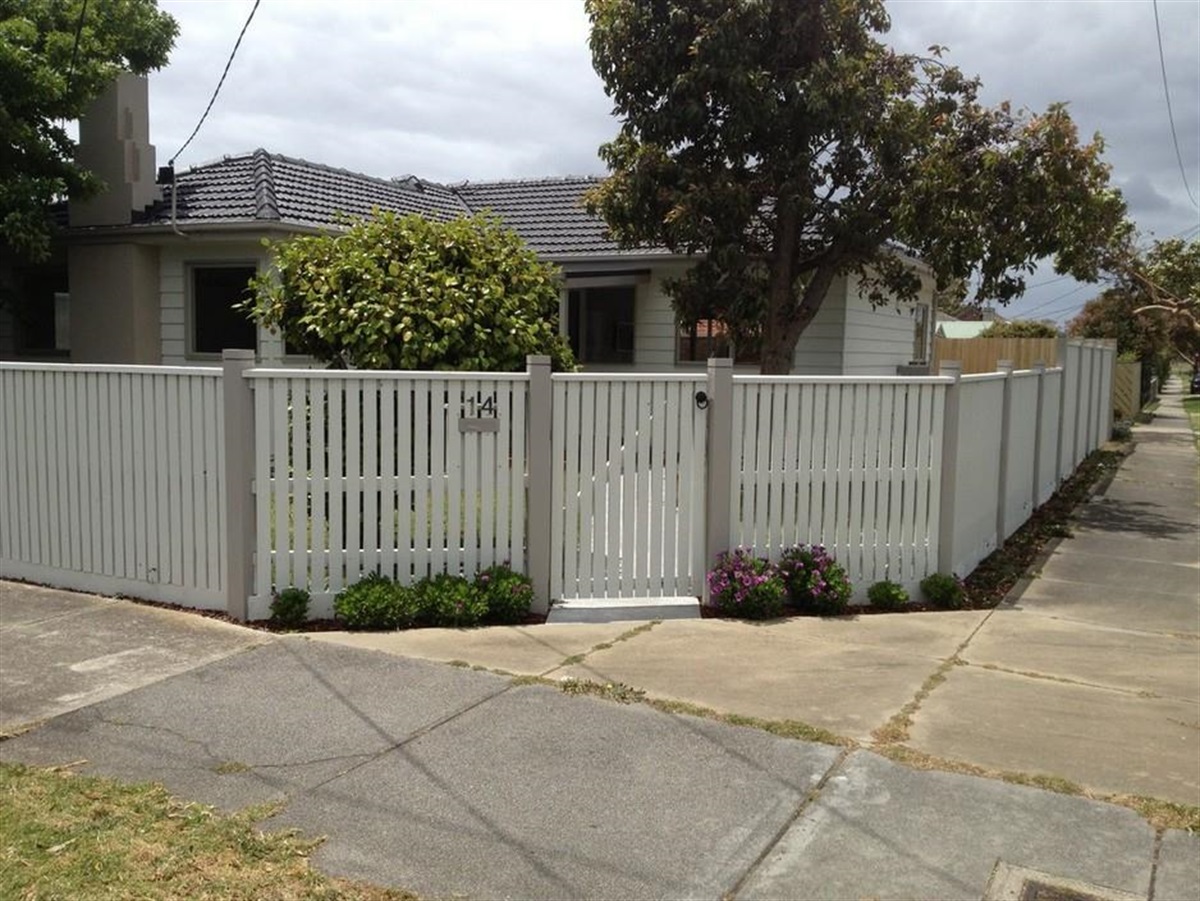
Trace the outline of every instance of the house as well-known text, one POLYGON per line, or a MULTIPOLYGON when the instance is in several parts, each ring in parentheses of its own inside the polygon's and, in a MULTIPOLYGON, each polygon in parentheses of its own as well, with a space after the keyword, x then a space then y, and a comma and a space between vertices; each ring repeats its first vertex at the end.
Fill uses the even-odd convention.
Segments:
MULTIPOLYGON (((0 359, 68 359, 74 362, 178 364, 216 361, 222 348, 252 348, 267 363, 305 362, 288 356, 279 336, 257 328, 231 307, 241 299, 248 278, 271 265, 263 241, 335 228, 348 216, 365 216, 376 208, 443 219, 490 210, 510 226, 542 257, 563 270, 560 325, 585 369, 666 370, 700 365, 720 344, 720 324, 708 322, 680 331, 662 284, 692 265, 692 259, 660 248, 621 249, 605 236, 604 222, 583 210, 582 197, 597 179, 568 177, 444 185, 414 177, 377 178, 260 150, 229 156, 176 173, 155 173, 155 151, 149 140, 148 85, 144 78, 123 74, 81 121, 79 158, 109 185, 108 192, 92 201, 71 203, 62 245, 51 265, 15 274, 27 297, 22 316, 0 310, 0 359)), ((918 303, 872 309, 852 277, 839 279, 797 345, 794 373, 888 375, 928 362, 932 333, 932 275, 923 272, 924 290, 918 303)))

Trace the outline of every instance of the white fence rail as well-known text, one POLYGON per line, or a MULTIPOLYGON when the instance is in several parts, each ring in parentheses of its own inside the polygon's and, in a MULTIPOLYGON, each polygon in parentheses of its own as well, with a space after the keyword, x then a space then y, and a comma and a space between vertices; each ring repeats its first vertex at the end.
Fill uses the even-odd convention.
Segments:
POLYGON ((255 408, 257 558, 255 595, 250 616, 266 616, 273 588, 297 586, 312 592, 317 613, 330 613, 330 597, 365 573, 381 573, 406 583, 444 571, 468 574, 497 563, 512 562, 522 569, 525 546, 525 415, 527 374, 383 373, 250 370, 255 408))
POLYGON ((853 582, 869 584, 885 577, 913 585, 936 566, 944 394, 950 381, 934 378, 842 378, 734 376, 731 542, 776 559, 782 550, 799 543, 823 544, 845 568, 853 582))
POLYGON ((551 595, 556 598, 599 598, 700 595, 705 569, 703 541, 705 450, 704 415, 695 402, 695 393, 706 385, 705 376, 595 375, 554 375, 553 398, 551 545, 551 595))
POLYGON ((846 568, 861 593, 877 579, 890 578, 912 588, 930 571, 969 572, 1027 518, 1108 434, 1115 350, 1099 341, 1071 341, 1060 350, 1061 369, 920 378, 734 377, 726 361, 712 361, 706 374, 550 374, 548 360, 532 361, 527 373, 380 373, 255 369, 245 353, 231 352, 223 369, 0 363, 0 576, 211 608, 253 618, 266 616, 272 592, 293 585, 311 591, 316 615, 329 614, 335 592, 370 571, 409 581, 447 570, 467 574, 502 561, 532 576, 539 606, 558 598, 700 595, 712 554, 742 545, 771 558, 795 543, 824 543, 846 568))
POLYGON ((117 593, 206 608, 224 608, 222 404, 220 369, 0 363, 0 574, 89 591, 117 593))

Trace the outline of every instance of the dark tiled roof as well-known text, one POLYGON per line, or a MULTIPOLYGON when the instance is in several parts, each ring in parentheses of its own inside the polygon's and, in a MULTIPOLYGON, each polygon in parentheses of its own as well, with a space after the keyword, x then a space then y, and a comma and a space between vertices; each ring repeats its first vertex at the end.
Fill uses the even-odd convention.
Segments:
POLYGON ((539 253, 558 256, 617 251, 616 246, 604 236, 604 221, 587 213, 582 204, 583 193, 598 183, 598 178, 557 178, 487 183, 465 183, 454 188, 474 212, 489 210, 497 215, 539 253))
MULTIPOLYGON (((575 177, 443 185, 411 177, 382 179, 266 152, 261 149, 177 172, 174 190, 178 191, 175 219, 178 224, 262 222, 296 226, 327 226, 337 224, 343 216, 363 217, 376 208, 402 213, 416 213, 439 221, 490 209, 516 231, 537 253, 557 258, 609 254, 663 254, 662 248, 623 252, 604 236, 604 222, 586 212, 581 201, 585 191, 599 182, 597 178, 575 177)), ((164 225, 172 221, 171 186, 164 186, 164 199, 146 211, 141 224, 164 225)))

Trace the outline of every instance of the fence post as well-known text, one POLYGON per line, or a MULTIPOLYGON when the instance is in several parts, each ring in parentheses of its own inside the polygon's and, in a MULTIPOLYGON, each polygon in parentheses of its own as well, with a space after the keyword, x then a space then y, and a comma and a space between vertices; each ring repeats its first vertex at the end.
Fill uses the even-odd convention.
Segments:
POLYGON ((955 562, 955 520, 960 408, 962 361, 944 361, 940 364, 939 375, 952 378, 953 382, 947 388, 944 407, 941 466, 937 564, 938 572, 953 573, 955 562))
POLYGON ((1000 451, 998 484, 999 498, 996 519, 996 548, 1002 547, 1007 535, 1006 508, 1009 485, 1008 461, 1011 436, 1012 414, 1011 416, 1013 375, 1014 365, 1011 360, 999 360, 997 364, 997 371, 1005 374, 1002 405, 1000 451))
POLYGON ((527 574, 532 581, 534 594, 532 610, 537 613, 548 613, 550 602, 551 563, 551 533, 553 484, 551 359, 546 355, 529 355, 526 360, 529 377, 529 392, 527 408, 527 462, 529 475, 526 492, 527 530, 527 574))
POLYGON ((253 389, 244 372, 255 366, 254 350, 228 349, 222 353, 224 417, 225 492, 226 611, 232 619, 243 622, 248 619, 248 600, 254 589, 255 523, 256 519, 253 482, 255 469, 255 430, 253 389))
MULTIPOLYGON (((710 358, 707 365, 706 482, 706 494, 704 531, 706 555, 705 573, 718 554, 730 550, 733 426, 733 399, 732 360, 728 358, 710 358)), ((702 603, 709 604, 709 592, 707 577, 703 580, 702 603)))
POLYGON ((1044 361, 1039 360, 1034 363, 1032 368, 1037 374, 1037 380, 1035 414, 1033 481, 1031 500, 1031 509, 1037 509, 1040 503, 1040 486, 1043 478, 1042 467, 1042 449, 1044 444, 1043 425, 1043 415, 1045 399, 1045 385, 1046 365, 1044 361))

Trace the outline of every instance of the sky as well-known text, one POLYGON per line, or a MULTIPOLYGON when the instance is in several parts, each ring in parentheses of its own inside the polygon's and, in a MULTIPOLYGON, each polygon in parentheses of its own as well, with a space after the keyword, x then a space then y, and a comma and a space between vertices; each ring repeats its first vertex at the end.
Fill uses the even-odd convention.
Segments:
MULTIPOLYGON (((168 67, 150 77, 151 135, 161 166, 175 155, 178 168, 257 148, 381 177, 411 174, 439 182, 605 173, 596 151, 619 127, 589 56, 587 19, 580 0, 262 0, 211 112, 191 144, 179 153, 209 100, 254 0, 160 0, 160 7, 176 17, 181 31, 168 67)), ((1160 65, 1153 0, 894 0, 888 4, 893 29, 884 39, 901 51, 921 52, 934 43, 948 48, 947 60, 983 81, 983 101, 1039 110, 1053 102, 1066 102, 1083 136, 1103 134, 1113 182, 1123 190, 1132 216, 1145 239, 1200 234, 1200 209, 1190 197, 1200 202, 1200 0, 1158 0, 1163 56, 1160 65), (1162 74, 1164 63, 1182 167, 1173 143, 1162 74)), ((1029 279, 1030 290, 1001 314, 1066 321, 1100 288, 1057 277, 1047 264, 1029 279)))

